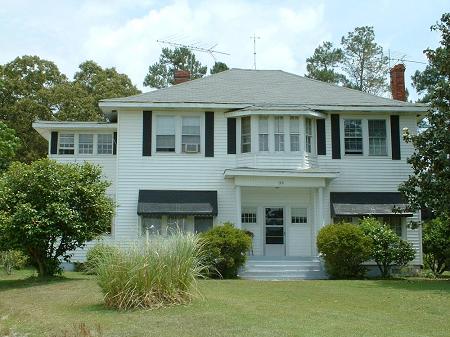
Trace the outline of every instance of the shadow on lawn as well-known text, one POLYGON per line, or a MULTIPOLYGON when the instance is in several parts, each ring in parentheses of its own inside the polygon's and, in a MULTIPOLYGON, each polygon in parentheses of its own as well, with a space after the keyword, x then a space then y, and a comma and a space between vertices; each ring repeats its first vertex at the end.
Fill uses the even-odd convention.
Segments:
POLYGON ((0 279, 0 292, 15 289, 27 288, 32 287, 48 285, 58 283, 62 283, 80 280, 81 278, 74 279, 72 278, 68 278, 61 276, 52 277, 41 279, 35 276, 31 276, 23 279, 0 279))

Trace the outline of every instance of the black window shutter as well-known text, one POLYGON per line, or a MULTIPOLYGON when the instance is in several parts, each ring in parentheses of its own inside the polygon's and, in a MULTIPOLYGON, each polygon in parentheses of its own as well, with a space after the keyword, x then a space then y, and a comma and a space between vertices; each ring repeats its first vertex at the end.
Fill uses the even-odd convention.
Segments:
POLYGON ((143 156, 151 156, 152 128, 152 111, 143 111, 143 144, 142 146, 143 156))
POLYGON ((114 132, 113 135, 113 155, 116 155, 117 151, 117 132, 114 132))
POLYGON ((57 154, 58 138, 58 132, 54 131, 51 132, 50 147, 50 154, 57 154))
POLYGON ((318 119, 316 120, 317 134, 317 154, 320 155, 326 155, 326 146, 325 127, 325 120, 323 119, 318 119))
POLYGON ((392 156, 392 160, 400 160, 401 158, 400 145, 400 133, 399 120, 399 116, 397 115, 391 115, 390 117, 391 133, 391 138, 392 156))
POLYGON ((227 153, 230 154, 236 154, 236 118, 228 118, 227 121, 227 153))
POLYGON ((341 159, 340 132, 340 122, 339 115, 337 114, 332 114, 331 117, 331 127, 332 149, 332 159, 341 159))
POLYGON ((214 157, 214 112, 210 111, 206 111, 208 112, 205 112, 205 157, 214 157))

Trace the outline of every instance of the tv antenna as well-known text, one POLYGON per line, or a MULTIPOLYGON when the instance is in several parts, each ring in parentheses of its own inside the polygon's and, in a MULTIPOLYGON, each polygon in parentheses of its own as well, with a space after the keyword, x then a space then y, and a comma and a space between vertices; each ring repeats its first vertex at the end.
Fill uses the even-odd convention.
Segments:
POLYGON ((392 58, 391 55, 391 51, 392 50, 388 49, 388 55, 389 67, 390 69, 391 65, 390 61, 394 61, 404 63, 410 63, 423 64, 427 64, 427 63, 422 61, 410 60, 406 59, 406 55, 402 55, 401 57, 397 58, 392 58))
POLYGON ((255 33, 249 38, 253 39, 253 50, 254 66, 254 70, 256 70, 256 40, 261 38, 258 35, 257 37, 255 33))
POLYGON ((216 50, 214 49, 217 45, 217 43, 212 46, 209 48, 205 48, 193 45, 185 44, 178 43, 166 40, 157 40, 158 43, 166 44, 171 46, 178 47, 186 48, 190 50, 204 52, 208 53, 214 60, 216 63, 216 58, 214 54, 229 55, 231 54, 225 52, 216 50))

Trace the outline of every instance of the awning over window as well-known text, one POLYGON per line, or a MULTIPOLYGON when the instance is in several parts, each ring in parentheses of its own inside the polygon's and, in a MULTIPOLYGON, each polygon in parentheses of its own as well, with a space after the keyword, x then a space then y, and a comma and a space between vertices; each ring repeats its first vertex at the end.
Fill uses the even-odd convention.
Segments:
POLYGON ((217 215, 217 191, 192 191, 170 190, 140 190, 139 194, 137 214, 142 215, 194 215, 213 216, 217 215))
POLYGON ((396 192, 331 192, 330 194, 331 208, 332 216, 392 216, 409 217, 413 215, 408 206, 402 198, 401 194, 396 192))

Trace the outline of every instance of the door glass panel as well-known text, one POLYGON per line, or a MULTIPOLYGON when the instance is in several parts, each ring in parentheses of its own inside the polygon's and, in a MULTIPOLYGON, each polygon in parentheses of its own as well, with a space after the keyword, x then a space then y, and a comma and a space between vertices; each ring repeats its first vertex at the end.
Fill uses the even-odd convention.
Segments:
POLYGON ((266 228, 265 226, 266 234, 265 232, 266 240, 266 244, 284 244, 284 225, 283 208, 265 208, 265 220, 266 228))

